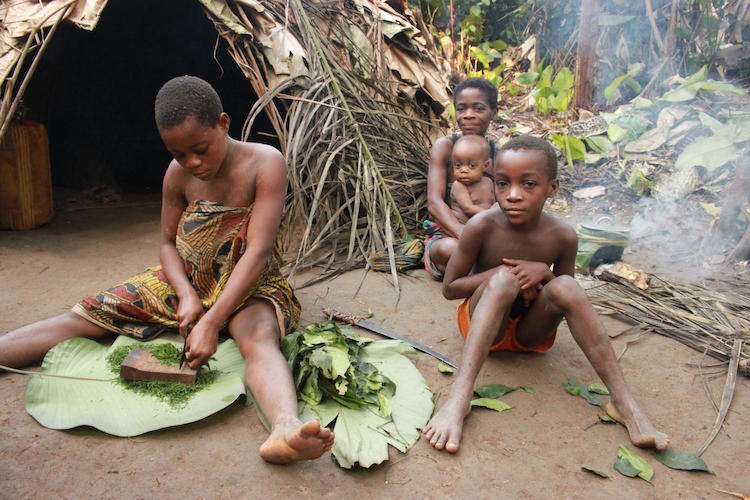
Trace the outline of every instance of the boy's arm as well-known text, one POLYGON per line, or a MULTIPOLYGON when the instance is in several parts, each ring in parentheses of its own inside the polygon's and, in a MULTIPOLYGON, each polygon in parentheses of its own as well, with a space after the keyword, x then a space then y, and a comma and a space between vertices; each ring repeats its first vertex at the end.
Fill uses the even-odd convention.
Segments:
POLYGON ((486 209, 487 208, 474 204, 469 190, 465 185, 460 183, 461 182, 454 181, 451 188, 451 198, 469 218, 486 209))
POLYGON ((478 218, 473 218, 466 225, 458 244, 447 265, 443 281, 443 296, 450 300, 469 297, 487 278, 497 271, 498 267, 492 268, 477 274, 470 274, 483 244, 483 235, 485 234, 484 221, 478 218))
POLYGON ((575 261, 577 253, 577 249, 578 241, 575 229, 565 224, 561 231, 559 238, 560 248, 560 253, 558 258, 553 265, 553 272, 555 276, 567 275, 573 277, 575 272, 575 261))
POLYGON ((453 144, 449 138, 444 137, 437 140, 431 149, 427 180, 428 207, 429 215, 440 225, 442 233, 455 238, 460 237, 463 227, 451 209, 445 202, 446 189, 448 177, 448 162, 453 144))
POLYGON ((511 272, 519 278, 522 291, 536 288, 539 284, 544 285, 555 277, 563 275, 574 276, 575 268, 575 261, 577 250, 577 236, 574 229, 566 224, 554 233, 553 239, 559 249, 558 255, 550 270, 548 263, 542 262, 503 258, 502 263, 511 267, 511 272))
POLYGON ((184 193, 184 181, 181 177, 180 166, 173 162, 168 168, 163 181, 161 217, 160 261, 168 282, 174 289, 178 298, 177 318, 181 335, 185 335, 189 324, 197 322, 203 312, 202 304, 191 284, 188 280, 185 270, 184 262, 178 253, 175 245, 177 228, 179 220, 187 205, 184 193))

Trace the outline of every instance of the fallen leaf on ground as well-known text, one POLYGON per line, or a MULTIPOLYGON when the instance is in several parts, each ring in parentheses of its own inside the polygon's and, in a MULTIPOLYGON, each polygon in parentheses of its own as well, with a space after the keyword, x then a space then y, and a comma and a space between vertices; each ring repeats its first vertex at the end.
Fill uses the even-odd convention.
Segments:
POLYGON ((495 399, 514 391, 519 388, 515 387, 510 387, 503 384, 489 384, 474 389, 475 394, 483 398, 495 399))
POLYGON ((680 470, 686 470, 710 472, 709 468, 702 458, 692 453, 682 451, 672 448, 668 448, 665 450, 654 452, 654 457, 661 463, 670 468, 680 470))
POLYGON ((610 478, 610 476, 604 472, 601 471, 587 466, 581 466, 581 470, 597 476, 603 478, 610 478))
POLYGON ((471 401, 471 406, 478 406, 483 407, 494 410, 500 412, 510 409, 512 406, 502 401, 497 399, 483 398, 478 398, 471 401))
POLYGON ((599 419, 601 422, 608 423, 618 423, 617 421, 608 415, 604 414, 605 415, 599 415, 599 419))
POLYGON ((610 395, 609 391, 605 385, 601 383, 595 382, 596 383, 592 383, 588 384, 587 390, 590 392, 603 395, 610 395))
POLYGON ((439 361, 438 368, 439 372, 443 373, 452 374, 454 373, 454 369, 443 361, 439 361))
POLYGON ((654 473, 653 467, 647 462, 624 445, 619 445, 618 450, 618 458, 614 466, 615 470, 628 477, 640 477, 650 483, 654 473))
POLYGON ((574 384, 569 381, 568 383, 567 383, 563 386, 568 393, 572 395, 576 396, 580 394, 580 388, 579 386, 574 384))
POLYGON ((603 403, 601 399, 598 395, 590 392, 587 387, 581 384, 574 379, 571 378, 567 383, 563 385, 563 386, 568 393, 575 396, 579 396, 585 399, 590 404, 597 406, 602 406, 603 403))

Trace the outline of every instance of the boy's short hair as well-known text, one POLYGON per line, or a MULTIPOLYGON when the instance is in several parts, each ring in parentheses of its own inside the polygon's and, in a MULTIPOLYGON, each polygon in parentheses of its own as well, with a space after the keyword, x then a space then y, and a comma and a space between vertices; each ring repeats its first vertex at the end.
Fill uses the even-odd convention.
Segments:
POLYGON ((497 87, 488 80, 484 78, 476 77, 468 78, 462 81, 455 87, 453 95, 453 103, 456 104, 456 99, 462 91, 468 88, 474 88, 479 90, 484 94, 491 109, 497 109, 498 93, 497 87))
POLYGON ((548 141, 529 135, 522 135, 513 138, 508 141, 500 148, 499 152, 511 150, 522 150, 539 151, 545 156, 546 162, 546 167, 551 180, 557 179, 557 153, 548 141))
POLYGON ((466 135, 461 135, 455 142, 453 146, 453 152, 460 143, 467 142, 472 146, 481 148, 483 158, 489 159, 491 151, 490 145, 486 138, 480 135, 476 134, 470 134, 466 135))
POLYGON ((209 83, 195 76, 180 76, 170 80, 163 85, 158 92, 155 102, 155 116, 156 124, 159 129, 169 129, 183 123, 188 116, 193 116, 201 125, 212 126, 218 122, 219 116, 224 110, 219 96, 209 83))

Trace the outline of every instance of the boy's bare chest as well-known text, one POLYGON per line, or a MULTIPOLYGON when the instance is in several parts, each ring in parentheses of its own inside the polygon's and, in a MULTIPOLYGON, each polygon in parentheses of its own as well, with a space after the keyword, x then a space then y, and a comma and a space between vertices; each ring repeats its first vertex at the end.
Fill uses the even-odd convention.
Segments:
POLYGON ((488 269, 501 264, 504 258, 544 262, 550 265, 557 261, 559 257, 559 248, 550 230, 542 230, 529 234, 520 234, 496 229, 488 233, 481 248, 477 261, 480 270, 488 269))

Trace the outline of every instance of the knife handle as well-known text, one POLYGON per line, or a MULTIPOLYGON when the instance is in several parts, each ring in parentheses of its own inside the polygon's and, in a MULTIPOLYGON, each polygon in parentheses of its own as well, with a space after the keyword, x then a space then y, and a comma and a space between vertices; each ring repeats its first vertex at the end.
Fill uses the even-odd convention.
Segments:
POLYGON ((333 309, 325 307, 321 311, 329 318, 333 319, 352 325, 356 325, 359 321, 361 319, 354 315, 342 313, 333 309))

